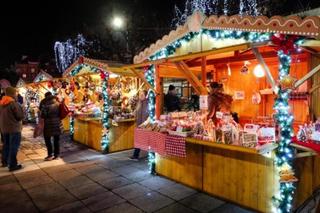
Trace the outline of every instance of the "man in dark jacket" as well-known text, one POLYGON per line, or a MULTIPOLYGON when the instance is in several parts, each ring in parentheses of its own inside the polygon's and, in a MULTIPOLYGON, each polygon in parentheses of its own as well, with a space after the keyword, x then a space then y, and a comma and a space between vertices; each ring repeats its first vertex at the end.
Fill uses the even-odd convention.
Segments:
POLYGON ((180 111, 181 110, 180 105, 180 101, 176 93, 176 89, 174 85, 169 85, 169 89, 167 95, 165 97, 164 103, 166 108, 168 112, 180 111))
POLYGON ((43 99, 40 103, 40 107, 41 116, 44 120, 44 129, 43 133, 48 153, 48 156, 44 159, 47 161, 54 160, 59 158, 60 150, 60 146, 59 142, 62 128, 62 125, 60 117, 60 104, 57 100, 55 96, 54 96, 49 92, 48 91, 45 95, 45 99, 43 99), (52 145, 51 140, 52 136, 54 140, 54 150, 52 149, 52 145))
POLYGON ((13 171, 18 170, 23 167, 17 163, 17 154, 20 146, 21 140, 22 122, 24 115, 22 108, 18 102, 17 103, 16 90, 12 87, 8 87, 5 91, 5 96, 1 99, 0 104, 0 130, 4 137, 3 158, 2 160, 3 166, 9 166, 9 171, 13 171))

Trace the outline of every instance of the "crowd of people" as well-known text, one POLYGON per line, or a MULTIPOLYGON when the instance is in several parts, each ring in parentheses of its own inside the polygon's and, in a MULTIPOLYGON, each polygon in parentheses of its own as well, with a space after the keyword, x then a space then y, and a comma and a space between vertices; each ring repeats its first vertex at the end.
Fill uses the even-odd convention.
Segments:
MULTIPOLYGON (((2 150, 2 160, 1 158, 2 167, 8 167, 9 171, 13 171, 22 169, 22 165, 17 162, 17 155, 21 142, 22 122, 25 116, 25 114, 22 106, 23 98, 17 93, 16 89, 12 87, 7 87, 3 95, 1 95, 0 106, 0 122, 1 140, 3 145, 2 150)), ((62 132, 61 114, 62 114, 61 110, 63 102, 60 103, 52 93, 47 92, 44 99, 40 102, 39 110, 41 119, 40 123, 43 123, 43 134, 48 153, 48 156, 44 160, 48 161, 57 159, 59 158, 60 150, 59 139, 62 132), (52 146, 52 138, 53 140, 53 146, 52 146)))

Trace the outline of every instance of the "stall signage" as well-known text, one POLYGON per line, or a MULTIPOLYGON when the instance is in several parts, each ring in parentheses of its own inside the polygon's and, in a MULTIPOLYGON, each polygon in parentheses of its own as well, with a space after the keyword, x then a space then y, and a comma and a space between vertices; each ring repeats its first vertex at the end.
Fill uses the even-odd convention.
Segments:
POLYGON ((237 100, 244 100, 245 98, 245 92, 243 91, 235 91, 234 95, 234 99, 237 100))
POLYGON ((203 110, 207 110, 208 108, 208 96, 206 95, 201 95, 200 98, 200 109, 203 110))
POLYGON ((258 130, 258 142, 261 144, 268 143, 276 141, 275 132, 275 128, 269 127, 263 127, 258 130))
POLYGON ((254 124, 245 124, 244 129, 245 132, 252 134, 256 134, 259 128, 259 126, 254 124))

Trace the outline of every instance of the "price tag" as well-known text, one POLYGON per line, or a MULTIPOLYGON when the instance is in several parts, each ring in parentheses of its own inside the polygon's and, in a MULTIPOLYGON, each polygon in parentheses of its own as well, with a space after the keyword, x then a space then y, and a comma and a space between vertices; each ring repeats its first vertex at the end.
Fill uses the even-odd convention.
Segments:
POLYGON ((200 98, 199 102, 200 100, 200 109, 203 110, 207 110, 208 108, 208 96, 206 95, 201 95, 200 98))

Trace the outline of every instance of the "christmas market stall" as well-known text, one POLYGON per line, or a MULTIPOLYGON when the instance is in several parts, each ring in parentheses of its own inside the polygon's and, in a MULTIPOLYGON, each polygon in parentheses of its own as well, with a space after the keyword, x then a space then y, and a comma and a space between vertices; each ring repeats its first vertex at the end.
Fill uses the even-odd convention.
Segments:
POLYGON ((26 113, 27 122, 36 123, 38 123, 39 111, 39 105, 41 100, 43 99, 46 92, 52 92, 51 82, 53 79, 53 77, 47 73, 43 71, 41 71, 35 78, 33 82, 27 85, 21 80, 20 79, 17 85, 19 93, 20 92, 22 92, 23 101, 23 105, 25 109, 26 113))
POLYGON ((67 104, 72 112, 69 123, 71 136, 76 141, 98 150, 102 151, 106 153, 119 151, 133 148, 133 134, 135 126, 134 110, 137 102, 138 84, 138 80, 132 72, 124 71, 120 69, 121 65, 104 61, 95 60, 82 57, 66 70, 63 75, 66 80, 68 78, 68 85, 64 88, 67 95, 65 99, 67 104))
POLYGON ((135 130, 135 147, 149 151, 150 172, 154 172, 202 191, 260 212, 289 212, 303 204, 320 185, 320 160, 315 147, 319 146, 320 120, 316 121, 319 116, 319 71, 320 17, 286 17, 214 16, 207 17, 196 11, 186 23, 162 38, 134 58, 135 64, 124 67, 138 75, 154 87, 154 92, 149 92, 148 98, 150 119, 135 130), (183 79, 192 89, 182 89, 180 95, 185 96, 191 94, 198 97, 200 107, 199 111, 166 112, 167 100, 164 90, 166 79, 183 79), (144 72, 136 71, 143 67, 144 72))

